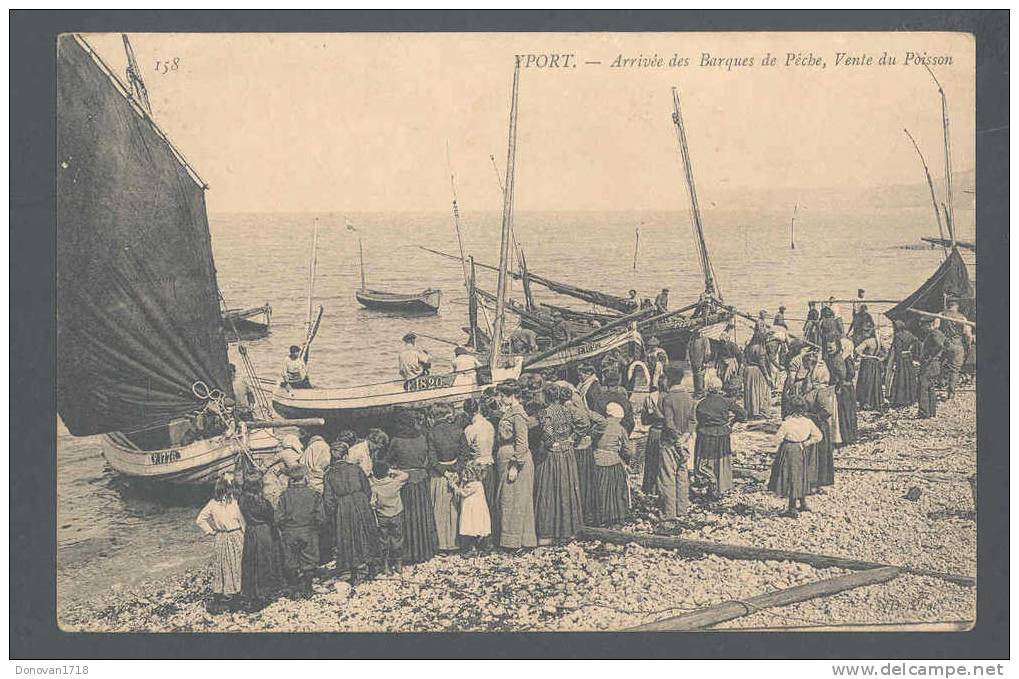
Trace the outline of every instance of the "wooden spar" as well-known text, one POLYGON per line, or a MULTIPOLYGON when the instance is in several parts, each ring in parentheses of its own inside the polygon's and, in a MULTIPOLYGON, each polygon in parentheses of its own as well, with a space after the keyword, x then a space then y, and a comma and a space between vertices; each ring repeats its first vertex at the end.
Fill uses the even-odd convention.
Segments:
POLYGON ((123 42, 128 62, 126 72, 127 78, 139 103, 150 116, 151 114, 151 106, 147 93, 147 89, 141 76, 141 72, 127 34, 122 34, 123 42))
POLYGON ((415 336, 428 339, 438 342, 455 346, 461 346, 461 343, 456 341, 451 340, 426 334, 419 331, 415 331, 415 336))
POLYGON ((298 427, 321 426, 326 422, 323 418, 299 418, 297 419, 265 420, 257 420, 249 421, 244 423, 248 429, 259 429, 279 427, 298 427))
POLYGON ((947 198, 946 224, 953 247, 955 242, 954 205, 952 171, 950 133, 947 98, 943 88, 931 69, 925 64, 926 69, 937 86, 941 101, 944 142, 944 148, 945 178, 947 198))
POLYGON ((503 335, 506 300, 509 282, 507 273, 509 261, 509 250, 512 228, 515 167, 515 155, 517 124, 517 113, 520 65, 518 56, 515 62, 512 89, 509 125, 505 187, 503 194, 503 208, 501 242, 496 303, 496 315, 492 335, 490 365, 494 368, 499 367, 499 357, 503 335))
POLYGON ((473 257, 469 257, 470 265, 468 283, 468 310, 469 338, 470 346, 477 351, 478 347, 478 304, 476 290, 476 272, 473 257))
POLYGON ((698 202, 692 167, 681 109, 678 88, 672 87, 674 105, 673 120, 676 130, 684 168, 684 172, 689 194, 699 257, 705 278, 705 290, 708 294, 721 300, 722 296, 715 279, 706 244, 702 220, 698 202))
POLYGON ((635 244, 633 262, 633 270, 636 271, 637 269, 637 264, 639 247, 640 235, 640 228, 636 226, 635 231, 635 244))
POLYGON ((575 338, 532 356, 527 358, 524 363, 525 368, 530 365, 546 358, 564 349, 579 345, 595 336, 603 334, 607 331, 631 322, 635 322, 642 317, 654 311, 654 307, 653 308, 640 309, 629 314, 624 315, 613 321, 593 330, 593 331, 575 338))
POLYGON ((460 218, 454 172, 453 174, 450 158, 448 139, 446 145, 447 167, 449 172, 452 198, 452 213, 460 254, 460 259, 463 272, 465 287, 468 285, 468 271, 461 231, 460 218))
POLYGON ((701 302, 695 302, 674 310, 665 312, 643 320, 642 323, 649 324, 681 314, 695 309, 701 302))
MULTIPOLYGON (((843 568, 849 570, 868 570, 885 567, 890 565, 840 557, 804 552, 720 543, 669 536, 642 534, 586 526, 578 530, 578 539, 624 544, 634 543, 647 547, 675 550, 683 556, 699 556, 705 554, 714 554, 732 559, 743 560, 792 561, 820 568, 843 568)), ((969 587, 976 586, 975 578, 949 573, 931 571, 905 566, 897 566, 902 572, 940 579, 969 587)))
MULTIPOLYGON (((933 245, 942 245, 947 249, 952 242, 943 238, 921 237, 922 241, 930 243, 933 245)), ((954 244, 959 248, 972 251, 976 251, 976 245, 971 242, 958 240, 954 244)))
POLYGON ((830 301, 835 303, 842 304, 897 304, 903 301, 901 300, 889 299, 868 299, 858 298, 856 299, 846 299, 824 300, 810 300, 811 302, 818 303, 826 303, 830 301))
POLYGON ((520 273, 525 300, 525 306, 528 311, 534 311, 536 307, 530 285, 530 278, 527 267, 526 260, 523 249, 518 246, 517 249, 518 269, 520 273))
POLYGON ((896 578, 901 573, 895 567, 882 567, 822 580, 752 597, 744 601, 729 601, 666 619, 629 628, 624 631, 681 631, 701 629, 770 608, 788 605, 835 594, 860 587, 883 583, 896 578))
MULTIPOLYGON (((941 239, 944 240, 945 234, 935 190, 928 166, 924 157, 917 143, 908 130, 904 128, 905 133, 912 143, 921 161, 929 188, 931 199, 937 222, 941 239)), ((946 258, 949 251, 947 244, 943 247, 946 258)))
POLYGON ((798 203, 794 205, 794 211, 791 220, 791 249, 795 251, 795 221, 796 215, 798 208, 798 203))
MULTIPOLYGON (((312 249, 309 267, 308 300, 306 327, 306 344, 310 335, 312 326, 314 309, 313 304, 313 294, 317 263, 318 218, 316 217, 314 221, 312 249)), ((362 274, 362 288, 363 286, 363 272, 362 274)))
POLYGON ((964 324, 975 329, 976 327, 976 323, 965 319, 960 319, 948 317, 940 314, 925 311, 913 308, 907 308, 909 312, 923 316, 944 320, 946 321, 964 324))

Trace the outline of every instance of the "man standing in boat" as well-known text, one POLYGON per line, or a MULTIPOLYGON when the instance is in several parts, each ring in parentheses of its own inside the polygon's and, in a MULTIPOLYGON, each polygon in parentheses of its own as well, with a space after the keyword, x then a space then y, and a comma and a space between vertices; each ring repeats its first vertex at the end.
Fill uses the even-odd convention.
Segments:
POLYGON ((480 383, 478 371, 481 365, 476 356, 465 347, 461 346, 456 346, 454 350, 454 357, 452 363, 453 371, 456 376, 454 379, 454 384, 467 384, 480 383))
POLYGON ((302 352, 301 348, 297 345, 292 345, 289 350, 289 355, 284 361, 282 375, 282 385, 290 389, 307 389, 311 387, 308 375, 307 360, 307 355, 302 352))
POLYGON ((655 306, 659 312, 663 312, 667 311, 668 304, 669 288, 662 288, 661 292, 655 297, 655 306))
POLYGON ((534 331, 523 327, 522 319, 518 319, 517 325, 511 334, 510 340, 510 344, 512 352, 517 355, 524 355, 538 351, 537 336, 534 331))
POLYGON ((427 351, 416 346, 417 335, 409 331, 403 338, 404 346, 399 355, 399 373, 402 379, 408 380, 428 373, 431 366, 431 356, 427 351))

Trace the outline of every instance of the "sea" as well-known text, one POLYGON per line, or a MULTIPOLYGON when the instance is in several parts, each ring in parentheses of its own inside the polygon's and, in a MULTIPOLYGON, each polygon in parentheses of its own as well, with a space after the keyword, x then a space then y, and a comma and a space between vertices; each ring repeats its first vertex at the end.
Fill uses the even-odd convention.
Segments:
MULTIPOLYGON (((310 377, 315 386, 351 386, 395 378, 401 338, 409 330, 452 342, 463 341, 468 308, 461 264, 424 251, 421 246, 459 255, 460 248, 450 213, 393 213, 212 214, 209 218, 219 286, 230 307, 272 306, 271 335, 245 345, 261 378, 277 378, 289 345, 302 341, 310 309, 324 308, 321 326, 310 353, 310 377), (436 316, 404 317, 362 309, 353 297, 362 277, 359 238, 362 246, 366 287, 411 293, 428 287, 442 289, 442 308, 436 316), (314 278, 310 275, 314 230, 318 233, 314 278)), ((941 263, 944 253, 919 241, 921 236, 937 235, 929 208, 860 207, 849 205, 836 208, 798 207, 793 225, 791 208, 732 210, 710 207, 702 213, 707 244, 718 287, 725 301, 753 314, 764 308, 771 316, 782 303, 792 328, 805 317, 808 299, 854 298, 859 288, 871 299, 902 299, 927 279, 941 263)), ((57 421, 58 570, 68 574, 84 566, 114 584, 123 572, 145 570, 145 560, 196 548, 202 537, 193 520, 209 490, 153 486, 117 476, 105 463, 98 437, 74 437, 57 421)), ((695 300, 704 285, 689 213, 522 212, 514 216, 514 237, 524 251, 530 271, 575 285, 623 295, 631 288, 648 297, 668 286, 673 309, 695 300)), ((462 212, 461 234, 464 251, 486 264, 498 263, 501 212, 462 212)), ((974 211, 957 209, 958 237, 974 241, 974 211)), ((441 361, 451 359, 453 345, 424 337, 419 342, 441 361)), ((556 296, 535 286, 536 298, 589 310, 585 303, 556 296)), ((495 291, 495 274, 479 269, 479 286, 495 291)), ((892 305, 876 304, 874 317, 892 305)))

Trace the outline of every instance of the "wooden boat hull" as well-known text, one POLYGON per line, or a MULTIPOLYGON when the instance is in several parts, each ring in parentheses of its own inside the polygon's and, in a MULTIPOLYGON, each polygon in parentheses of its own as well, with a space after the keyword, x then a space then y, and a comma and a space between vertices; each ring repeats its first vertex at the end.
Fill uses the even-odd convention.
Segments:
MULTIPOLYGON (((109 435, 103 435, 102 440, 103 454, 111 468, 118 473, 127 476, 176 484, 201 485, 211 484, 224 472, 233 469, 237 455, 242 449, 238 441, 220 436, 191 443, 186 445, 156 450, 144 450, 128 445, 109 435)), ((279 441, 270 430, 255 430, 248 433, 247 447, 255 456, 276 454, 279 447, 279 441)))
POLYGON ((418 314, 437 313, 441 302, 441 290, 435 289, 427 289, 417 294, 408 294, 390 293, 376 290, 362 289, 355 292, 355 296, 358 302, 367 309, 395 313, 418 314))
POLYGON ((326 420, 326 429, 350 428, 361 430, 391 422, 391 416, 396 409, 426 406, 439 402, 449 403, 455 406, 467 399, 480 397, 485 390, 503 381, 519 377, 521 370, 519 359, 513 367, 494 370, 492 382, 479 384, 473 373, 427 375, 405 381, 401 380, 354 387, 332 389, 328 388, 296 389, 289 392, 281 387, 273 393, 273 407, 282 417, 289 418, 320 417, 326 420))
POLYGON ((262 306, 244 309, 228 309, 223 312, 223 324, 226 338, 228 342, 249 341, 262 338, 268 336, 270 332, 272 308, 268 303, 262 306))

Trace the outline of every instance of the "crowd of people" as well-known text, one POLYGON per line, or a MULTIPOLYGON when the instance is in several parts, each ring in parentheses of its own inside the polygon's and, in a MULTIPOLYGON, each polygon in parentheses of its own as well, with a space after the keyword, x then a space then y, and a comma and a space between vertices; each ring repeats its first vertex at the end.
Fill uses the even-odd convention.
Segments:
MULTIPOLYGON (((314 575, 328 562, 352 584, 431 559, 440 552, 460 552, 468 556, 498 548, 515 552, 573 539, 583 526, 621 526, 631 518, 631 482, 656 501, 662 522, 676 521, 689 509, 693 497, 716 502, 733 488, 731 432, 734 422, 773 419, 772 393, 781 394, 777 450, 767 488, 789 502, 782 515, 793 517, 809 509, 806 498, 834 484, 834 449, 856 441, 857 411, 918 405, 920 417, 934 416, 943 360, 949 364, 945 379, 949 397, 954 393, 962 360, 954 346, 968 335, 959 327, 925 325, 923 341, 898 322, 890 346, 882 346, 865 306, 856 310, 848 332, 829 305, 809 315, 801 339, 791 336, 782 307, 771 324, 762 310, 745 347, 738 344, 733 323, 714 341, 694 330, 685 349, 686 362, 673 361, 654 336, 630 351, 613 350, 591 363, 529 374, 488 387, 479 399, 469 398, 456 408, 446 403, 394 410, 385 430, 341 431, 328 442, 322 434, 284 437, 281 452, 265 471, 249 466, 218 480, 213 498, 197 517, 200 528, 215 539, 214 608, 224 609, 234 600, 257 609, 281 593, 309 596, 314 575)), ((406 367, 425 360, 408 335, 406 367)))

